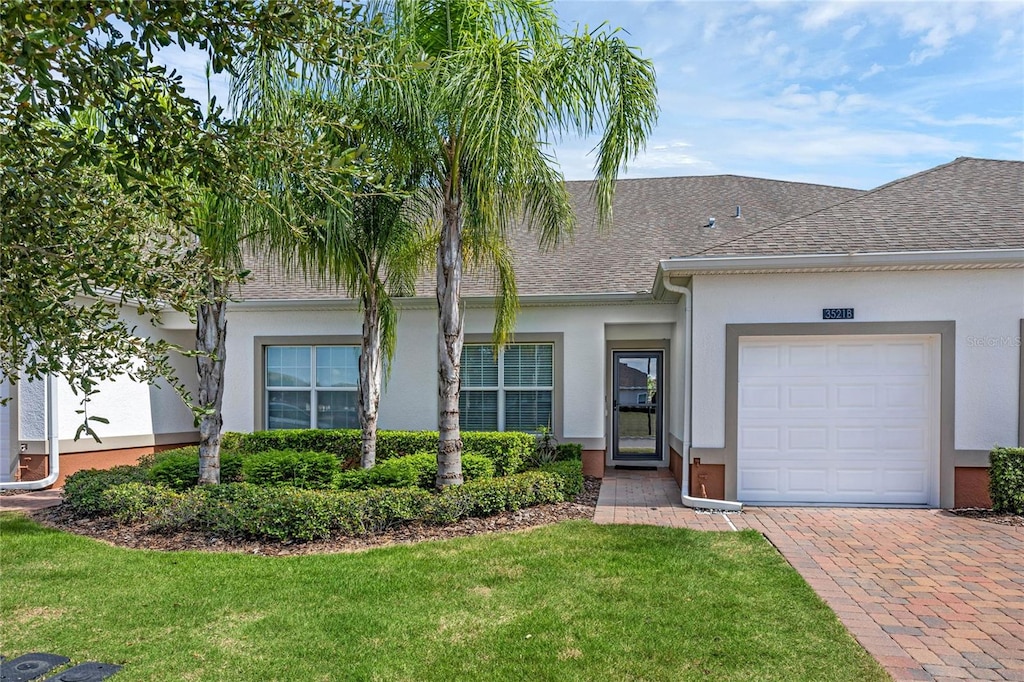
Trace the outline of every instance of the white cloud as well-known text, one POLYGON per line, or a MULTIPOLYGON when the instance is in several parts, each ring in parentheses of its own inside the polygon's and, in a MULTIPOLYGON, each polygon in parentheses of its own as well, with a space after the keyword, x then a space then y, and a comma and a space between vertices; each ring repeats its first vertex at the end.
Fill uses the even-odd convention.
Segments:
POLYGON ((800 21, 802 28, 809 30, 817 30, 825 28, 832 23, 843 17, 859 11, 858 3, 842 1, 840 2, 824 2, 814 3, 803 15, 800 21))
POLYGON ((848 41, 851 40, 859 34, 860 34, 864 27, 864 24, 855 24, 846 29, 842 34, 844 41, 848 41))
POLYGON ((861 80, 865 80, 869 78, 885 71, 885 68, 877 63, 872 63, 868 70, 863 73, 859 78, 861 80))

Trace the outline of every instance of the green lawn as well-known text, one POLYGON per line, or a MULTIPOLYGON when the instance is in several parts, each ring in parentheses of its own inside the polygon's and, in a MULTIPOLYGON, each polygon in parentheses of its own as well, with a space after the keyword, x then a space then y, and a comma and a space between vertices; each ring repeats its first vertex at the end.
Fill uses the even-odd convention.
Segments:
POLYGON ((40 650, 126 666, 115 680, 654 680, 884 680, 888 678, 805 583, 761 536, 752 532, 723 534, 640 526, 596 526, 588 522, 566 523, 525 533, 497 535, 374 550, 356 554, 273 558, 233 554, 163 553, 115 548, 84 538, 48 530, 19 516, 0 516, 0 648, 7 657, 40 650))

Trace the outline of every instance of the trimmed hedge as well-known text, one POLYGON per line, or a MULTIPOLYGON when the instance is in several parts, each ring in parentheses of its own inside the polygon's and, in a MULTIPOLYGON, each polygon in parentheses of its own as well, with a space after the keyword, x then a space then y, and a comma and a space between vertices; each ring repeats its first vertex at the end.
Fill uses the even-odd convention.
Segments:
POLYGON ((447 525, 464 518, 488 516, 505 511, 512 511, 539 504, 563 501, 558 478, 554 474, 538 471, 529 472, 498 478, 482 479, 446 488, 434 497, 425 514, 425 520, 436 525, 447 525))
POLYGON ((338 460, 333 454, 321 452, 301 452, 290 450, 274 450, 247 455, 242 462, 242 477, 245 482, 261 485, 290 485, 297 488, 318 489, 329 488, 339 468, 338 460))
POLYGON ((397 526, 417 521, 439 525, 449 524, 468 517, 486 516, 505 511, 512 511, 539 504, 563 501, 573 486, 569 479, 577 475, 578 463, 567 462, 554 465, 552 471, 534 471, 497 478, 479 478, 436 494, 414 487, 373 489, 357 491, 308 490, 287 486, 261 486, 248 483, 232 483, 215 486, 199 486, 180 492, 135 481, 112 486, 100 495, 104 513, 123 523, 144 521, 155 532, 191 530, 208 532, 223 537, 306 541, 326 538, 336 533, 351 536, 379 533, 397 526))
POLYGON ((556 446, 556 458, 558 461, 573 460, 582 460, 582 444, 578 443, 562 443, 556 446))
MULTIPOLYGON (((428 490, 434 490, 437 472, 436 455, 430 451, 412 455, 385 460, 370 469, 351 469, 343 471, 336 475, 334 484, 337 489, 354 490, 372 487, 404 487, 413 486, 428 490)), ((495 467, 491 460, 481 455, 467 453, 462 456, 463 473, 465 481, 493 477, 495 467)))
MULTIPOLYGON (((165 486, 178 492, 198 485, 199 475, 199 449, 195 445, 158 453, 154 456, 152 464, 148 466, 148 477, 152 483, 165 486)), ((220 476, 223 483, 240 481, 242 477, 242 455, 222 448, 220 458, 220 476)))
MULTIPOLYGON (((341 459, 344 468, 357 467, 360 459, 361 433, 358 429, 323 430, 317 429, 265 431, 246 433, 229 432, 222 435, 222 448, 247 453, 253 453, 271 450, 289 450, 327 452, 341 459)), ((464 451, 488 457, 495 464, 495 475, 501 476, 522 471, 532 455, 535 441, 534 435, 517 432, 462 432, 464 451)), ((377 462, 426 451, 435 451, 438 444, 438 431, 396 431, 382 430, 377 433, 377 462)))
POLYGON ((994 511, 998 512, 1024 515, 1024 448, 997 447, 990 452, 989 491, 994 511))
POLYGON ((110 509, 103 493, 109 488, 126 483, 146 483, 148 479, 147 471, 141 467, 124 465, 104 470, 92 469, 82 470, 72 474, 65 480, 62 493, 64 504, 73 515, 81 517, 90 517, 108 514, 110 509))
POLYGON ((569 459, 571 460, 558 461, 540 466, 540 471, 552 474, 557 478, 560 492, 564 499, 571 499, 582 493, 584 481, 582 471, 582 461, 578 459, 569 459))
POLYGON ((133 523, 141 521, 151 512, 172 503, 177 495, 173 490, 161 485, 154 486, 139 482, 133 482, 113 486, 103 491, 102 496, 104 507, 112 518, 121 523, 133 523))

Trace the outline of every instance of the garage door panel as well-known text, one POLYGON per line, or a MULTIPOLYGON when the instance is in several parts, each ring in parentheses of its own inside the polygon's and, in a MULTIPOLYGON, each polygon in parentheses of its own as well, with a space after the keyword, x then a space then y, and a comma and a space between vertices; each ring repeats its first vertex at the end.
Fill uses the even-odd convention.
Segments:
POLYGON ((891 495, 926 495, 928 487, 927 478, 919 468, 903 469, 890 467, 883 470, 883 477, 884 493, 891 495))
POLYGON ((873 383, 843 383, 835 385, 835 406, 842 409, 861 409, 874 410, 878 405, 878 386, 873 383))
POLYGON ((809 344, 801 346, 789 346, 786 350, 788 363, 790 367, 797 368, 818 368, 827 366, 828 362, 828 346, 824 344, 809 344))
POLYGON ((751 502, 807 502, 928 504, 937 464, 937 369, 934 365, 936 337, 869 337, 778 337, 768 340, 742 339, 740 346, 737 470, 739 499, 751 502))
POLYGON ((828 409, 828 386, 819 383, 800 385, 790 385, 785 387, 786 400, 783 406, 789 410, 803 409, 818 410, 828 409))
POLYGON ((865 468, 849 468, 845 467, 836 469, 836 483, 835 488, 836 492, 846 495, 874 495, 879 487, 879 477, 877 467, 865 468))
POLYGON ((883 397, 883 405, 890 409, 923 410, 927 408, 928 398, 926 387, 918 384, 887 384, 882 387, 883 397))
POLYGON ((772 497, 780 494, 779 481, 779 471, 777 467, 767 468, 750 467, 741 472, 740 477, 740 486, 754 494, 762 493, 772 497))
POLYGON ((785 470, 787 485, 784 492, 790 494, 799 494, 803 496, 815 496, 828 494, 828 486, 829 473, 826 468, 818 467, 802 467, 791 466, 785 470))
POLYGON ((787 436, 786 447, 791 451, 806 451, 811 450, 821 454, 827 451, 829 443, 829 434, 827 428, 820 426, 793 426, 785 430, 787 436))
POLYGON ((772 385, 750 385, 743 388, 740 397, 740 402, 744 408, 749 410, 760 409, 775 411, 780 407, 780 387, 772 385))

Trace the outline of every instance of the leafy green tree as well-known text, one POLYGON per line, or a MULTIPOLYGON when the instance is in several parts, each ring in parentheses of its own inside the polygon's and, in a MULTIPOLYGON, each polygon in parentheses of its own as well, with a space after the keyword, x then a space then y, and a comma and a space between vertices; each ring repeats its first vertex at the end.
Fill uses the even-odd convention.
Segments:
POLYGON ((89 393, 99 380, 125 373, 142 380, 174 376, 167 360, 168 344, 149 340, 121 319, 120 310, 125 304, 155 319, 167 304, 192 310, 203 283, 202 255, 195 248, 189 221, 202 210, 198 186, 220 194, 233 192, 239 156, 230 149, 231 134, 216 105, 208 112, 184 92, 180 77, 160 64, 155 51, 175 44, 205 50, 215 71, 231 70, 240 53, 254 40, 281 48, 290 63, 357 54, 364 41, 354 32, 356 8, 328 0, 13 0, 0 4, 0 170, 0 311, 0 372, 10 382, 59 372, 75 389, 89 393), (76 115, 88 109, 102 114, 102 126, 83 125, 76 115), (309 32, 309 15, 321 19, 317 32, 309 32), (167 220, 147 220, 155 214, 167 220))
POLYGON ((573 231, 574 219, 565 185, 548 144, 565 134, 600 135, 596 148, 594 197, 602 225, 611 220, 613 189, 618 170, 646 141, 657 115, 654 66, 629 47, 616 31, 586 29, 569 34, 561 32, 550 0, 398 0, 376 6, 376 12, 395 33, 396 55, 418 62, 413 78, 382 80, 367 90, 379 109, 419 131, 413 138, 423 143, 416 151, 441 229, 436 254, 438 317, 439 442, 437 487, 462 483, 459 415, 460 367, 465 327, 460 293, 465 263, 495 265, 499 290, 494 336, 497 344, 507 341, 515 319, 515 281, 505 235, 522 218, 537 231, 542 246, 551 247, 573 231))

